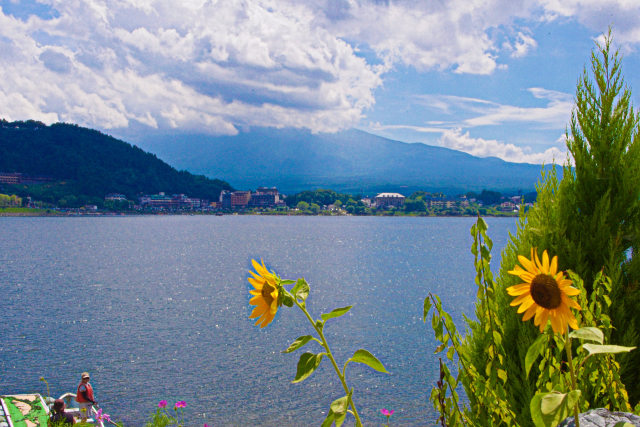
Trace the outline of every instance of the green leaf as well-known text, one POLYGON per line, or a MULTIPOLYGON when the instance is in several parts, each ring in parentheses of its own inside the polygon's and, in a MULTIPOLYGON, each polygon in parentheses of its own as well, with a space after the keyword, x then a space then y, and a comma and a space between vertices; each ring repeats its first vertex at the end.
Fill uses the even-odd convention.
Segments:
POLYGON ((327 416, 321 425, 321 427, 331 427, 331 426, 333 423, 335 416, 335 414, 330 410, 327 415, 327 416))
POLYGON ((335 422, 336 427, 340 427, 343 423, 345 419, 347 410, 348 402, 348 398, 349 397, 345 396, 341 398, 336 400, 330 405, 330 409, 325 419, 321 425, 321 427, 329 427, 335 422))
POLYGON ((288 307, 293 307, 294 302, 292 297, 290 295, 283 292, 279 294, 282 295, 282 304, 283 304, 288 307))
POLYGON ((337 399, 331 403, 330 408, 336 415, 342 414, 346 414, 346 413, 348 406, 348 396, 344 396, 338 399, 337 399))
POLYGON ((305 335, 307 336, 301 336, 299 337, 285 350, 281 353, 290 353, 302 347, 308 343, 309 341, 314 339, 315 338, 310 335, 305 335))
POLYGON ((634 427, 634 425, 623 421, 620 421, 613 426, 616 427, 634 427))
POLYGON ((322 314, 321 317, 325 323, 328 319, 335 318, 342 316, 348 312, 352 307, 353 306, 345 306, 347 307, 343 307, 332 310, 330 313, 322 314))
POLYGON ((424 301, 423 318, 423 322, 426 323, 426 320, 428 313, 430 310, 432 306, 432 303, 430 297, 426 297, 424 301))
POLYGON ((295 286, 291 289, 291 292, 298 301, 305 301, 309 294, 310 290, 309 286, 304 278, 297 279, 297 281, 295 286))
POLYGON ((532 344, 527 351, 525 358, 525 367, 526 377, 528 378, 531 368, 536 359, 543 353, 547 338, 546 334, 541 334, 532 344))
POLYGON ((358 349, 354 354, 346 363, 352 362, 361 363, 365 364, 375 370, 379 372, 385 373, 389 373, 385 368, 381 362, 373 355, 365 349, 358 349))
POLYGON ((597 328, 593 327, 584 327, 577 330, 571 331, 569 335, 570 338, 575 338, 583 340, 594 341, 602 345, 604 341, 604 336, 601 330, 597 328))
POLYGON ((297 367, 297 372, 295 378, 291 383, 296 383, 301 382, 311 375, 315 371, 319 365, 324 354, 325 353, 315 354, 307 352, 301 355, 297 367))
POLYGON ((282 280, 281 279, 280 284, 284 286, 284 285, 288 285, 296 283, 296 281, 287 279, 288 280, 282 280))
POLYGON ((507 379, 507 375, 506 371, 501 369, 497 369, 497 374, 499 378, 504 382, 502 383, 506 383, 507 379))
POLYGON ((635 349, 637 347, 627 347, 615 345, 607 345, 587 344, 581 345, 590 355, 595 354, 612 354, 625 352, 629 352, 635 349))
POLYGON ((568 393, 562 393, 555 391, 548 393, 537 393, 530 402, 530 409, 533 422, 538 427, 554 426, 559 424, 563 420, 572 414, 575 406, 579 401, 581 394, 580 390, 574 390, 568 393))

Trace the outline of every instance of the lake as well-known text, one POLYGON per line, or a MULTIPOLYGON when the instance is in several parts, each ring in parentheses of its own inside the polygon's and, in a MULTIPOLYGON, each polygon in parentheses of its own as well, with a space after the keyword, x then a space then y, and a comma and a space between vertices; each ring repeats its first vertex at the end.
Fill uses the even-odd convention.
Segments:
MULTIPOLYGON (((0 218, 0 309, 3 321, 0 337, 0 393, 47 392, 39 377, 47 378, 53 396, 75 391, 82 371, 89 371, 98 402, 112 417, 129 425, 143 425, 162 399, 187 402, 185 413, 187 425, 320 425, 331 402, 344 394, 327 358, 313 375, 300 384, 292 384, 300 352, 281 354, 296 337, 313 333, 299 309, 282 307, 273 323, 261 330, 248 319, 250 311, 247 277, 251 258, 260 258, 283 278, 305 277, 312 288, 307 305, 314 318, 337 307, 355 306, 346 316, 328 321, 324 331, 340 366, 360 347, 375 354, 392 374, 382 374, 358 364, 348 365, 348 383, 355 388, 354 398, 365 425, 380 425, 385 421, 378 409, 395 409, 392 425, 434 425, 437 416, 428 400, 431 388, 438 378, 438 357, 433 354, 436 345, 430 325, 422 322, 423 301, 429 292, 438 294, 461 328, 463 312, 472 317, 475 292, 470 230, 475 218, 203 216, 143 216, 139 217, 57 218, 0 218)), ((486 218, 494 245, 492 267, 496 272, 501 251, 516 228, 515 218, 486 218)), ((320 351, 310 342, 302 351, 320 351)))

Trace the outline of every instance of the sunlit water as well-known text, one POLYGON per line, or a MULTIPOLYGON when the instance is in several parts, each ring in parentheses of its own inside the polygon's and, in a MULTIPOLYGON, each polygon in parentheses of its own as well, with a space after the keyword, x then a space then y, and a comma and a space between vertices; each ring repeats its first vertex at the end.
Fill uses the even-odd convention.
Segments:
MULTIPOLYGON (((247 277, 251 258, 261 258, 283 278, 305 277, 312 287, 307 307, 316 317, 337 307, 355 305, 345 317, 328 321, 325 331, 340 365, 359 348, 366 348, 380 358, 392 375, 380 374, 363 365, 351 364, 346 373, 366 425, 382 425, 379 408, 395 409, 393 425, 434 425, 436 416, 427 397, 437 377, 438 365, 432 329, 422 322, 423 299, 430 292, 438 294, 460 325, 463 312, 473 317, 474 271, 470 251, 472 218, 291 217, 238 216, 149 216, 105 218, 0 218, 0 393, 46 392, 40 377, 48 379, 52 396, 75 390, 81 371, 90 371, 99 404, 115 418, 129 425, 143 425, 161 399, 186 401, 186 425, 320 425, 332 400, 344 395, 327 359, 304 383, 292 384, 299 355, 281 353, 296 337, 313 332, 299 310, 282 308, 274 322, 262 331, 247 318, 250 312, 247 277)), ((515 230, 515 219, 488 218, 489 233, 494 241, 494 270, 509 233, 515 230)), ((312 342, 304 350, 320 351, 312 342)))

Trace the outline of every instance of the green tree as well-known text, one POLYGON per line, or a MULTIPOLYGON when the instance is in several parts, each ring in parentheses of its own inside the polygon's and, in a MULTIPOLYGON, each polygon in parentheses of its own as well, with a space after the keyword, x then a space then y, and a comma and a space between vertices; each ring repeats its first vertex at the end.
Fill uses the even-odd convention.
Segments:
MULTIPOLYGON (((517 284, 519 280, 506 273, 516 265, 518 255, 528 255, 531 248, 548 249, 551 254, 558 255, 561 270, 571 269, 580 275, 590 287, 597 272, 602 270, 612 279, 613 287, 610 313, 616 330, 610 340, 620 345, 635 346, 639 344, 640 316, 640 295, 638 284, 640 277, 640 262, 636 255, 640 245, 640 155, 638 118, 630 103, 630 90, 623 85, 620 54, 611 52, 611 36, 610 32, 602 45, 598 44, 591 56, 591 74, 585 69, 577 84, 576 105, 566 137, 567 147, 575 162, 575 167, 566 164, 560 182, 553 171, 538 185, 537 200, 533 207, 521 216, 517 232, 502 254, 502 264, 496 281, 499 291, 496 295, 498 302, 496 315, 503 329, 503 343, 506 357, 503 364, 510 377, 505 385, 519 424, 530 425, 529 403, 535 390, 535 372, 526 377, 521 367, 528 348, 539 334, 531 322, 522 322, 521 317, 510 305, 511 299, 503 288, 517 284)), ((484 372, 487 359, 486 346, 490 338, 479 322, 470 322, 471 333, 466 339, 464 353, 479 372, 484 372)), ((639 351, 617 358, 621 361, 623 378, 633 404, 640 398, 639 351)), ((585 399, 594 407, 605 406, 611 403, 593 390, 583 390, 585 399)), ((481 306, 475 306, 478 319, 486 315, 481 306)))

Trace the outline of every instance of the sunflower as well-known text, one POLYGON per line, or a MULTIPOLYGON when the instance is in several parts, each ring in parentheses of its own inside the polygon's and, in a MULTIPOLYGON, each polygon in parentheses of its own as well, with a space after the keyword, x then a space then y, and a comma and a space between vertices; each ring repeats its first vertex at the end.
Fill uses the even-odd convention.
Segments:
POLYGON ((260 327, 263 328, 269 324, 273 319, 278 309, 278 295, 279 293, 275 275, 267 270, 263 261, 262 264, 252 259, 252 264, 255 269, 257 274, 250 270, 252 276, 247 279, 254 289, 250 290, 250 294, 254 296, 250 300, 250 304, 256 306, 253 310, 249 318, 258 318, 254 325, 260 324, 260 327))
POLYGON ((535 315, 534 324, 543 332, 549 319, 555 333, 563 333, 567 331, 567 325, 574 329, 578 329, 578 324, 569 307, 581 310, 578 303, 568 297, 580 294, 580 290, 571 286, 572 281, 566 278, 562 271, 558 272, 557 255, 550 260, 546 250, 542 253, 542 263, 538 257, 537 249, 531 248, 531 260, 519 254, 518 259, 522 267, 518 264, 508 273, 519 277, 524 283, 507 288, 508 294, 516 297, 509 305, 514 306, 519 306, 518 313, 524 312, 522 320, 527 321, 535 315))

